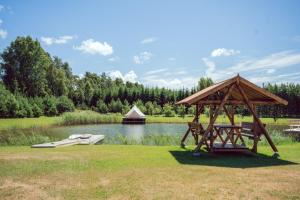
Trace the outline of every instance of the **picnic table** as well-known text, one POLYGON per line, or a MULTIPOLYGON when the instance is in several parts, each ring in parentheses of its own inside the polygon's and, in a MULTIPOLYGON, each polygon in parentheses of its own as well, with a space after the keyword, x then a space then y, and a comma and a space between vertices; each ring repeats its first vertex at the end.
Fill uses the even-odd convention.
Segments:
POLYGON ((215 133, 214 131, 209 139, 210 141, 210 147, 213 149, 222 148, 238 148, 238 149, 242 148, 246 148, 244 139, 243 138, 241 132, 242 126, 237 125, 221 124, 216 124, 213 126, 215 133), (240 145, 236 143, 240 140, 242 144, 240 145), (217 138, 219 138, 221 142, 216 142, 217 138))

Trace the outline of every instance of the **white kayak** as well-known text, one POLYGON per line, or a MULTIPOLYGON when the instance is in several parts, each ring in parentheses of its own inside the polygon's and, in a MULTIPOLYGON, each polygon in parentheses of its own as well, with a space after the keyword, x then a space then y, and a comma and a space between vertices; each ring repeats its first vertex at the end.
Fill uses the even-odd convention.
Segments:
POLYGON ((60 141, 47 143, 41 144, 32 145, 31 147, 34 148, 51 148, 67 146, 79 144, 85 145, 94 144, 100 143, 105 137, 104 135, 100 135, 84 134, 74 134, 72 135, 71 135, 66 139, 60 141))

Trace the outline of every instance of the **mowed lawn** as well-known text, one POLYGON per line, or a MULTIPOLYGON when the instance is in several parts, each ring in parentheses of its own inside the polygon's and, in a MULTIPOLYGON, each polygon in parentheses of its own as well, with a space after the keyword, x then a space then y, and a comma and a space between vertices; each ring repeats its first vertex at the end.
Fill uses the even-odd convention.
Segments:
POLYGON ((260 155, 256 156, 226 155, 213 155, 203 154, 199 157, 192 157, 191 149, 186 150, 173 146, 111 145, 79 146, 73 146, 54 149, 33 149, 29 147, 0 147, 0 199, 137 199, 300 199, 300 144, 296 143, 290 145, 278 146, 281 157, 277 159, 271 157, 272 153, 269 147, 259 147, 260 155))

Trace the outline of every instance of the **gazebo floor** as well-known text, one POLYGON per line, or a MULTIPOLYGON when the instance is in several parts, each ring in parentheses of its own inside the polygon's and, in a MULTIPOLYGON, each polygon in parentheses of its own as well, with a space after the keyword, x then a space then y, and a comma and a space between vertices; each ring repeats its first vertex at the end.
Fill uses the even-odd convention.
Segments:
POLYGON ((224 146, 222 146, 222 143, 214 143, 212 150, 212 152, 236 152, 251 153, 251 150, 250 149, 243 145, 236 144, 235 147, 233 144, 229 143, 228 143, 224 146))

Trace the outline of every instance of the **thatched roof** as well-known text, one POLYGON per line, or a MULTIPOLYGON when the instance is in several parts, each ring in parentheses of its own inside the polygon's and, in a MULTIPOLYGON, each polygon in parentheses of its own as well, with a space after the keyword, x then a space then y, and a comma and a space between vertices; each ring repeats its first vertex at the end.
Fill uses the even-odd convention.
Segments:
MULTIPOLYGON (((227 93, 226 92, 229 86, 233 84, 238 84, 242 87, 250 101, 254 104, 280 104, 287 105, 288 103, 287 101, 277 96, 262 88, 261 88, 247 80, 237 75, 237 76, 215 84, 200 91, 176 103, 179 104, 185 104, 189 105, 198 104, 202 101, 207 104, 210 102, 212 102, 210 97, 215 94, 219 92, 227 93)), ((243 98, 237 88, 234 88, 229 98, 228 97, 228 102, 236 102, 236 104, 243 104, 243 98)))

